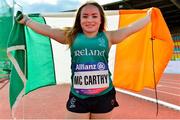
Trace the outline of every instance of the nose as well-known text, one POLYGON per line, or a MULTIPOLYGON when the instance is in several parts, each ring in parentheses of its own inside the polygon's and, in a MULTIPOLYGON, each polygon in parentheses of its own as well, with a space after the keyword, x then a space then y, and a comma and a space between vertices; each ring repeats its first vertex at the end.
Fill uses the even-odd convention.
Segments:
POLYGON ((88 22, 91 22, 93 20, 91 16, 90 15, 87 19, 88 22))

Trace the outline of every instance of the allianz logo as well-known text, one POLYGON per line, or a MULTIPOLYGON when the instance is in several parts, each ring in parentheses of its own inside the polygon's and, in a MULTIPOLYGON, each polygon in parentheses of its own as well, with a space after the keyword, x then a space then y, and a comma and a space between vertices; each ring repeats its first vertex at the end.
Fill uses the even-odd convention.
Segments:
POLYGON ((105 70, 106 68, 104 63, 103 62, 99 62, 96 64, 76 64, 75 70, 79 70, 77 71, 82 70, 105 70))

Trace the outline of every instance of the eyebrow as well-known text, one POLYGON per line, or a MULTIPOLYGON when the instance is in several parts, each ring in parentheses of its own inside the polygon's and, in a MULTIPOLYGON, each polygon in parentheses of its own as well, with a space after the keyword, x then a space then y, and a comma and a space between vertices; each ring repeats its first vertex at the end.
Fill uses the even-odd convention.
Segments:
MULTIPOLYGON (((92 13, 92 15, 98 15, 98 13, 92 13)), ((88 15, 88 13, 84 13, 81 15, 88 15)))

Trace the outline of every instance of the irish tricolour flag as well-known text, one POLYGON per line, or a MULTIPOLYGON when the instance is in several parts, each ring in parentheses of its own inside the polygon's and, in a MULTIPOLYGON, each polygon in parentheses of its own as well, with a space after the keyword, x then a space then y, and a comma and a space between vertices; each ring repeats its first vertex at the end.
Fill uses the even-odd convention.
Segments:
MULTIPOLYGON (((14 108, 21 97, 38 88, 51 85, 55 85, 61 83, 70 83, 71 79, 70 65, 71 65, 70 51, 68 48, 68 46, 60 44, 49 38, 36 33, 28 27, 15 23, 9 39, 8 48, 7 50, 8 56, 14 65, 11 73, 10 80, 10 104, 12 109, 14 108)), ((138 91, 143 90, 144 87, 154 88, 158 82, 168 62, 171 57, 173 49, 173 44, 170 33, 166 24, 163 18, 159 9, 153 8, 151 23, 150 23, 144 28, 140 31, 129 37, 121 43, 116 45, 113 45, 109 54, 109 66, 112 73, 112 77, 114 86, 118 88, 123 88, 129 90, 138 91)), ((122 10, 118 11, 114 11, 106 12, 107 21, 106 30, 116 30, 129 24, 145 16, 147 11, 148 10, 122 10)), ((32 19, 43 24, 47 24, 53 27, 57 27, 61 28, 66 27, 72 27, 74 22, 74 17, 75 13, 70 13, 66 13, 48 14, 33 14, 29 15, 32 19)))

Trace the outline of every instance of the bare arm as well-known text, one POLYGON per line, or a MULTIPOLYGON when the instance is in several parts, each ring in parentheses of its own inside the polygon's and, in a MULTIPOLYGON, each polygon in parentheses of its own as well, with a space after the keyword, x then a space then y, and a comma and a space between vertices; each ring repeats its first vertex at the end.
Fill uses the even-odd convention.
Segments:
POLYGON ((107 34, 108 37, 109 35, 109 40, 111 41, 109 41, 111 45, 114 44, 120 43, 122 41, 129 36, 145 27, 150 21, 151 19, 151 10, 152 9, 148 10, 147 15, 143 18, 129 25, 128 26, 115 31, 110 31, 106 32, 107 34))
POLYGON ((26 17, 28 16, 24 16, 22 20, 20 21, 19 22, 19 23, 24 24, 29 27, 33 30, 38 33, 49 37, 55 40, 60 43, 65 44, 65 33, 64 31, 60 29, 52 28, 48 25, 39 23, 34 21, 29 18, 26 17))

